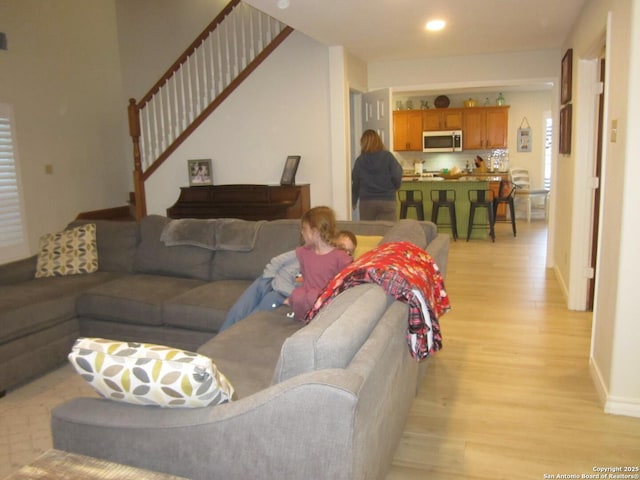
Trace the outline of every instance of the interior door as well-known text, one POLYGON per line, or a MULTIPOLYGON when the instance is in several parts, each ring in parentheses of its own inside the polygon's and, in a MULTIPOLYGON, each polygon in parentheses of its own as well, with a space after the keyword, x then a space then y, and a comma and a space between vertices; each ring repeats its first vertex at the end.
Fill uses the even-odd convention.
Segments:
POLYGON ((362 127, 363 131, 370 129, 375 130, 381 137, 384 144, 388 149, 392 149, 392 142, 393 138, 391 134, 392 119, 391 102, 391 90, 388 88, 377 90, 363 94, 362 101, 362 127))
POLYGON ((587 311, 593 311, 595 295, 595 289, 596 267, 598 252, 598 238, 600 211, 600 182, 602 167, 603 115, 604 107, 604 95, 605 69, 605 59, 601 58, 599 62, 599 79, 602 85, 601 92, 598 99, 597 134, 596 156, 594 176, 597 180, 597 185, 594 191, 594 205, 592 231, 591 256, 591 266, 593 273, 588 283, 587 302, 587 311))
MULTIPOLYGON (((386 148, 391 149, 393 140, 391 127, 392 123, 391 98, 391 90, 387 88, 365 93, 358 95, 359 98, 352 94, 350 104, 352 118, 356 111, 356 108, 359 102, 361 109, 360 114, 358 119, 351 118, 351 168, 352 170, 360 151, 360 139, 363 132, 368 129, 375 130, 380 136, 386 148)), ((352 212, 352 220, 359 220, 358 208, 352 212)))

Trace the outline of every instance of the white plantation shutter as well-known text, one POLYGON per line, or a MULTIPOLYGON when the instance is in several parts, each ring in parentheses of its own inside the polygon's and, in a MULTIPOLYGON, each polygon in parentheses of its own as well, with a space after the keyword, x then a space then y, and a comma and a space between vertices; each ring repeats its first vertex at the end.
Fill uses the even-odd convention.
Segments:
POLYGON ((18 170, 16 162, 15 146, 12 130, 12 117, 10 107, 4 104, 0 104, 0 263, 26 256, 28 252, 25 233, 23 213, 19 185, 18 170))

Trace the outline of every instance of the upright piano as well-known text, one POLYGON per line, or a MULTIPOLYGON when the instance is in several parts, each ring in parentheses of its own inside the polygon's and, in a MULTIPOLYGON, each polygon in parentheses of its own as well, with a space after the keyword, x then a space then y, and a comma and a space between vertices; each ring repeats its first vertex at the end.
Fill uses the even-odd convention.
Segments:
POLYGON ((178 199, 174 205, 167 209, 167 216, 174 219, 183 218, 235 218, 247 220, 268 220, 292 218, 299 219, 310 207, 310 184, 293 185, 231 184, 229 185, 217 185, 182 187, 178 199))

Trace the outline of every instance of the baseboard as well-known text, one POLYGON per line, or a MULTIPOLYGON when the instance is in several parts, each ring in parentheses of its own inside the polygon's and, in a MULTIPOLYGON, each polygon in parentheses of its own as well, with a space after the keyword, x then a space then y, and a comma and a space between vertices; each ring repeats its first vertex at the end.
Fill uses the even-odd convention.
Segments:
POLYGON ((567 299, 568 302, 569 296, 568 288, 560 271, 557 265, 556 264, 553 268, 554 274, 556 279, 560 285, 560 287, 566 301, 567 299))
POLYGON ((604 407, 604 412, 608 414, 635 417, 640 419, 640 400, 636 399, 612 396, 609 393, 600 371, 596 363, 590 358, 590 373, 595 386, 599 398, 604 407))
POLYGON ((631 417, 640 418, 640 404, 637 400, 627 399, 620 397, 610 397, 605 406, 605 413, 631 417))
POLYGON ((597 394, 601 404, 606 406, 608 395, 607 388, 599 369, 597 365, 594 361, 593 357, 591 357, 589 363, 589 368, 591 377, 593 382, 596 389, 597 394))

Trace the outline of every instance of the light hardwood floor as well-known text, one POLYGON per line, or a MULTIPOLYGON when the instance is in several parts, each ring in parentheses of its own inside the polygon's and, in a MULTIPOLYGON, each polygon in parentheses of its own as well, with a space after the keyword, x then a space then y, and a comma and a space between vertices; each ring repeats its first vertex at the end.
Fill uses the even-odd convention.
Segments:
MULTIPOLYGON (((564 299, 552 272, 545 269, 546 230, 542 222, 520 222, 518 237, 514 239, 507 224, 498 224, 496 243, 482 240, 452 242, 446 286, 453 308, 441 320, 445 348, 429 360, 429 369, 412 409, 387 480, 440 479, 543 479, 545 475, 593 474, 593 467, 640 465, 640 419, 605 415, 595 393, 588 366, 591 320, 590 313, 567 311, 564 299)), ((49 414, 51 408, 65 399, 93 393, 68 364, 0 398, 0 479, 30 462, 51 446, 49 414)))
POLYGON ((446 285, 453 309, 441 318, 444 348, 431 358, 426 377, 410 413, 403 437, 387 479, 544 479, 546 475, 594 475, 594 467, 640 466, 640 418, 605 415, 589 373, 591 313, 569 311, 553 272, 545 268, 546 234, 544 223, 518 221, 518 237, 512 237, 508 224, 497 224, 496 243, 478 240, 452 242, 446 285))

